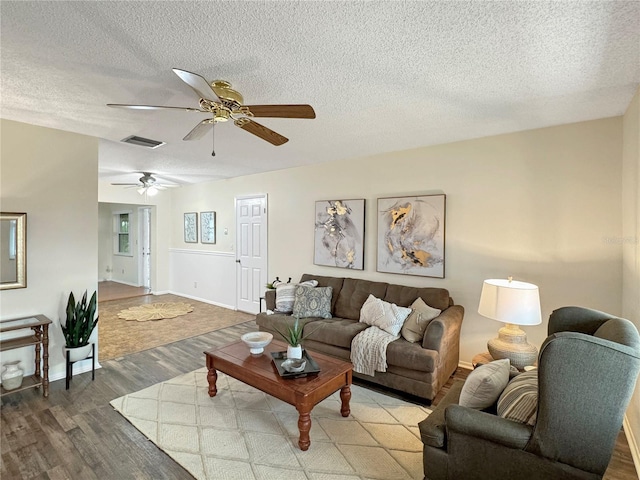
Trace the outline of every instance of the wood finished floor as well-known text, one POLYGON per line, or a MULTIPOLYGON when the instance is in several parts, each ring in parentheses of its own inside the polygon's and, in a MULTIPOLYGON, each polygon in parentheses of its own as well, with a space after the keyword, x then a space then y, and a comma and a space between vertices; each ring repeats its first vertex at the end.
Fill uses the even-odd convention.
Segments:
POLYGON ((103 302, 147 295, 151 293, 150 289, 143 287, 135 287, 111 281, 103 281, 98 283, 98 303, 103 302))
MULTIPOLYGON (((74 376, 70 390, 65 391, 64 379, 50 383, 50 399, 44 399, 38 390, 30 389, 2 397, 0 416, 0 479, 76 480, 175 479, 192 479, 191 475, 149 441, 108 404, 111 400, 204 366, 204 351, 237 339, 244 333, 256 330, 255 322, 251 321, 116 359, 103 362, 93 383, 89 373, 74 376)), ((605 477, 608 480, 637 480, 626 440, 621 432, 612 461, 605 477)), ((453 379, 464 379, 469 374, 468 370, 458 369, 453 379)), ((451 379, 433 403, 439 401, 451 384, 451 379)))

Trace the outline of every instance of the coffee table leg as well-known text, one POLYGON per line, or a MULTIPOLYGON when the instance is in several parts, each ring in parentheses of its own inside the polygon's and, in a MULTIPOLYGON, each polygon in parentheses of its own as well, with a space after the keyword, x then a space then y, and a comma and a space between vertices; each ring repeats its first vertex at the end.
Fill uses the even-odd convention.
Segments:
POLYGON ((214 397, 217 393, 216 383, 218 375, 214 366, 211 357, 207 356, 206 360, 206 364, 208 371, 207 378, 209 386, 208 393, 210 397, 214 397))
POLYGON ((300 435, 298 444, 301 450, 304 451, 308 450, 310 445, 310 438, 309 433, 311 428, 311 424, 310 411, 307 411, 306 407, 300 406, 302 407, 297 407, 299 414, 298 426, 300 435))
POLYGON ((349 405, 351 397, 350 385, 346 385, 340 389, 340 393, 341 403, 342 401, 341 410, 341 415, 344 417, 348 417, 350 414, 350 405, 349 405))

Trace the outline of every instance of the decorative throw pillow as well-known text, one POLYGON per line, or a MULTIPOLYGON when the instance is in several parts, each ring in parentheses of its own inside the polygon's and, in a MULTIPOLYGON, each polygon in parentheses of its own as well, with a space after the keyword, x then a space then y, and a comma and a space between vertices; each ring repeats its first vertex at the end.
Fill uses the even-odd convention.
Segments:
POLYGON ((402 336, 408 341, 413 343, 422 341, 424 334, 429 323, 441 313, 441 310, 431 307, 425 303, 421 297, 418 297, 411 306, 412 312, 403 324, 401 332, 402 336))
POLYGON ((294 296, 295 296, 292 315, 297 318, 307 318, 311 317, 332 318, 331 308, 332 292, 332 287, 317 287, 315 288, 303 285, 298 285, 295 290, 294 296))
POLYGON ((381 329, 395 336, 399 334, 401 328, 404 322, 411 312, 411 308, 399 307, 396 305, 376 298, 371 293, 361 308, 359 321, 372 326, 376 326, 381 329))
POLYGON ((509 381, 510 361, 507 359, 501 359, 479 366, 470 373, 465 382, 462 388, 459 400, 459 405, 475 409, 481 410, 489 407, 496 402, 507 385, 509 381))
POLYGON ((317 280, 308 280, 299 284, 285 283, 280 283, 276 285, 276 294, 275 311, 278 313, 292 313, 295 297, 295 288, 299 285, 314 287, 318 284, 317 280))
POLYGON ((538 398, 538 374, 537 370, 532 370, 520 374, 513 378, 508 384, 500 396, 497 406, 497 412, 499 416, 521 423, 524 423, 532 426, 536 423, 538 398))

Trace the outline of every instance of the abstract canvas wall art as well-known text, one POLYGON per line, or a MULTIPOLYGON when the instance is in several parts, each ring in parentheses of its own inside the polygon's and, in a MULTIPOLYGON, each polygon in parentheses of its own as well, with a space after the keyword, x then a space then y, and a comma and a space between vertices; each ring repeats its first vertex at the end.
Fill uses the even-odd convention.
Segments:
POLYGON ((337 200, 317 201, 315 207, 315 233, 314 264, 330 266, 362 270, 364 269, 364 242, 365 202, 363 198, 353 200, 337 200))
POLYGON ((184 213, 184 239, 185 243, 197 243, 198 241, 197 217, 197 213, 190 213, 184 213))
POLYGON ((377 271, 383 272, 444 278, 445 256, 445 194, 384 198, 378 198, 378 236, 377 271))

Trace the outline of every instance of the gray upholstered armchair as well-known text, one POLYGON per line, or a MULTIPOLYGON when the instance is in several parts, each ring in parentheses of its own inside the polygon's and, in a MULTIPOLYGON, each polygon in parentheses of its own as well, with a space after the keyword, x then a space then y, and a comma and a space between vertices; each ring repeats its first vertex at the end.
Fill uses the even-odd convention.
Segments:
POLYGON ((549 320, 548 337, 541 347, 538 362, 538 406, 536 423, 531 426, 497 416, 494 409, 479 411, 457 405, 463 381, 455 383, 431 415, 419 425, 424 448, 423 455, 425 478, 430 480, 451 479, 530 479, 534 480, 563 479, 601 479, 607 467, 640 370, 640 337, 636 328, 630 321, 593 310, 577 307, 564 307, 553 312, 549 320))

